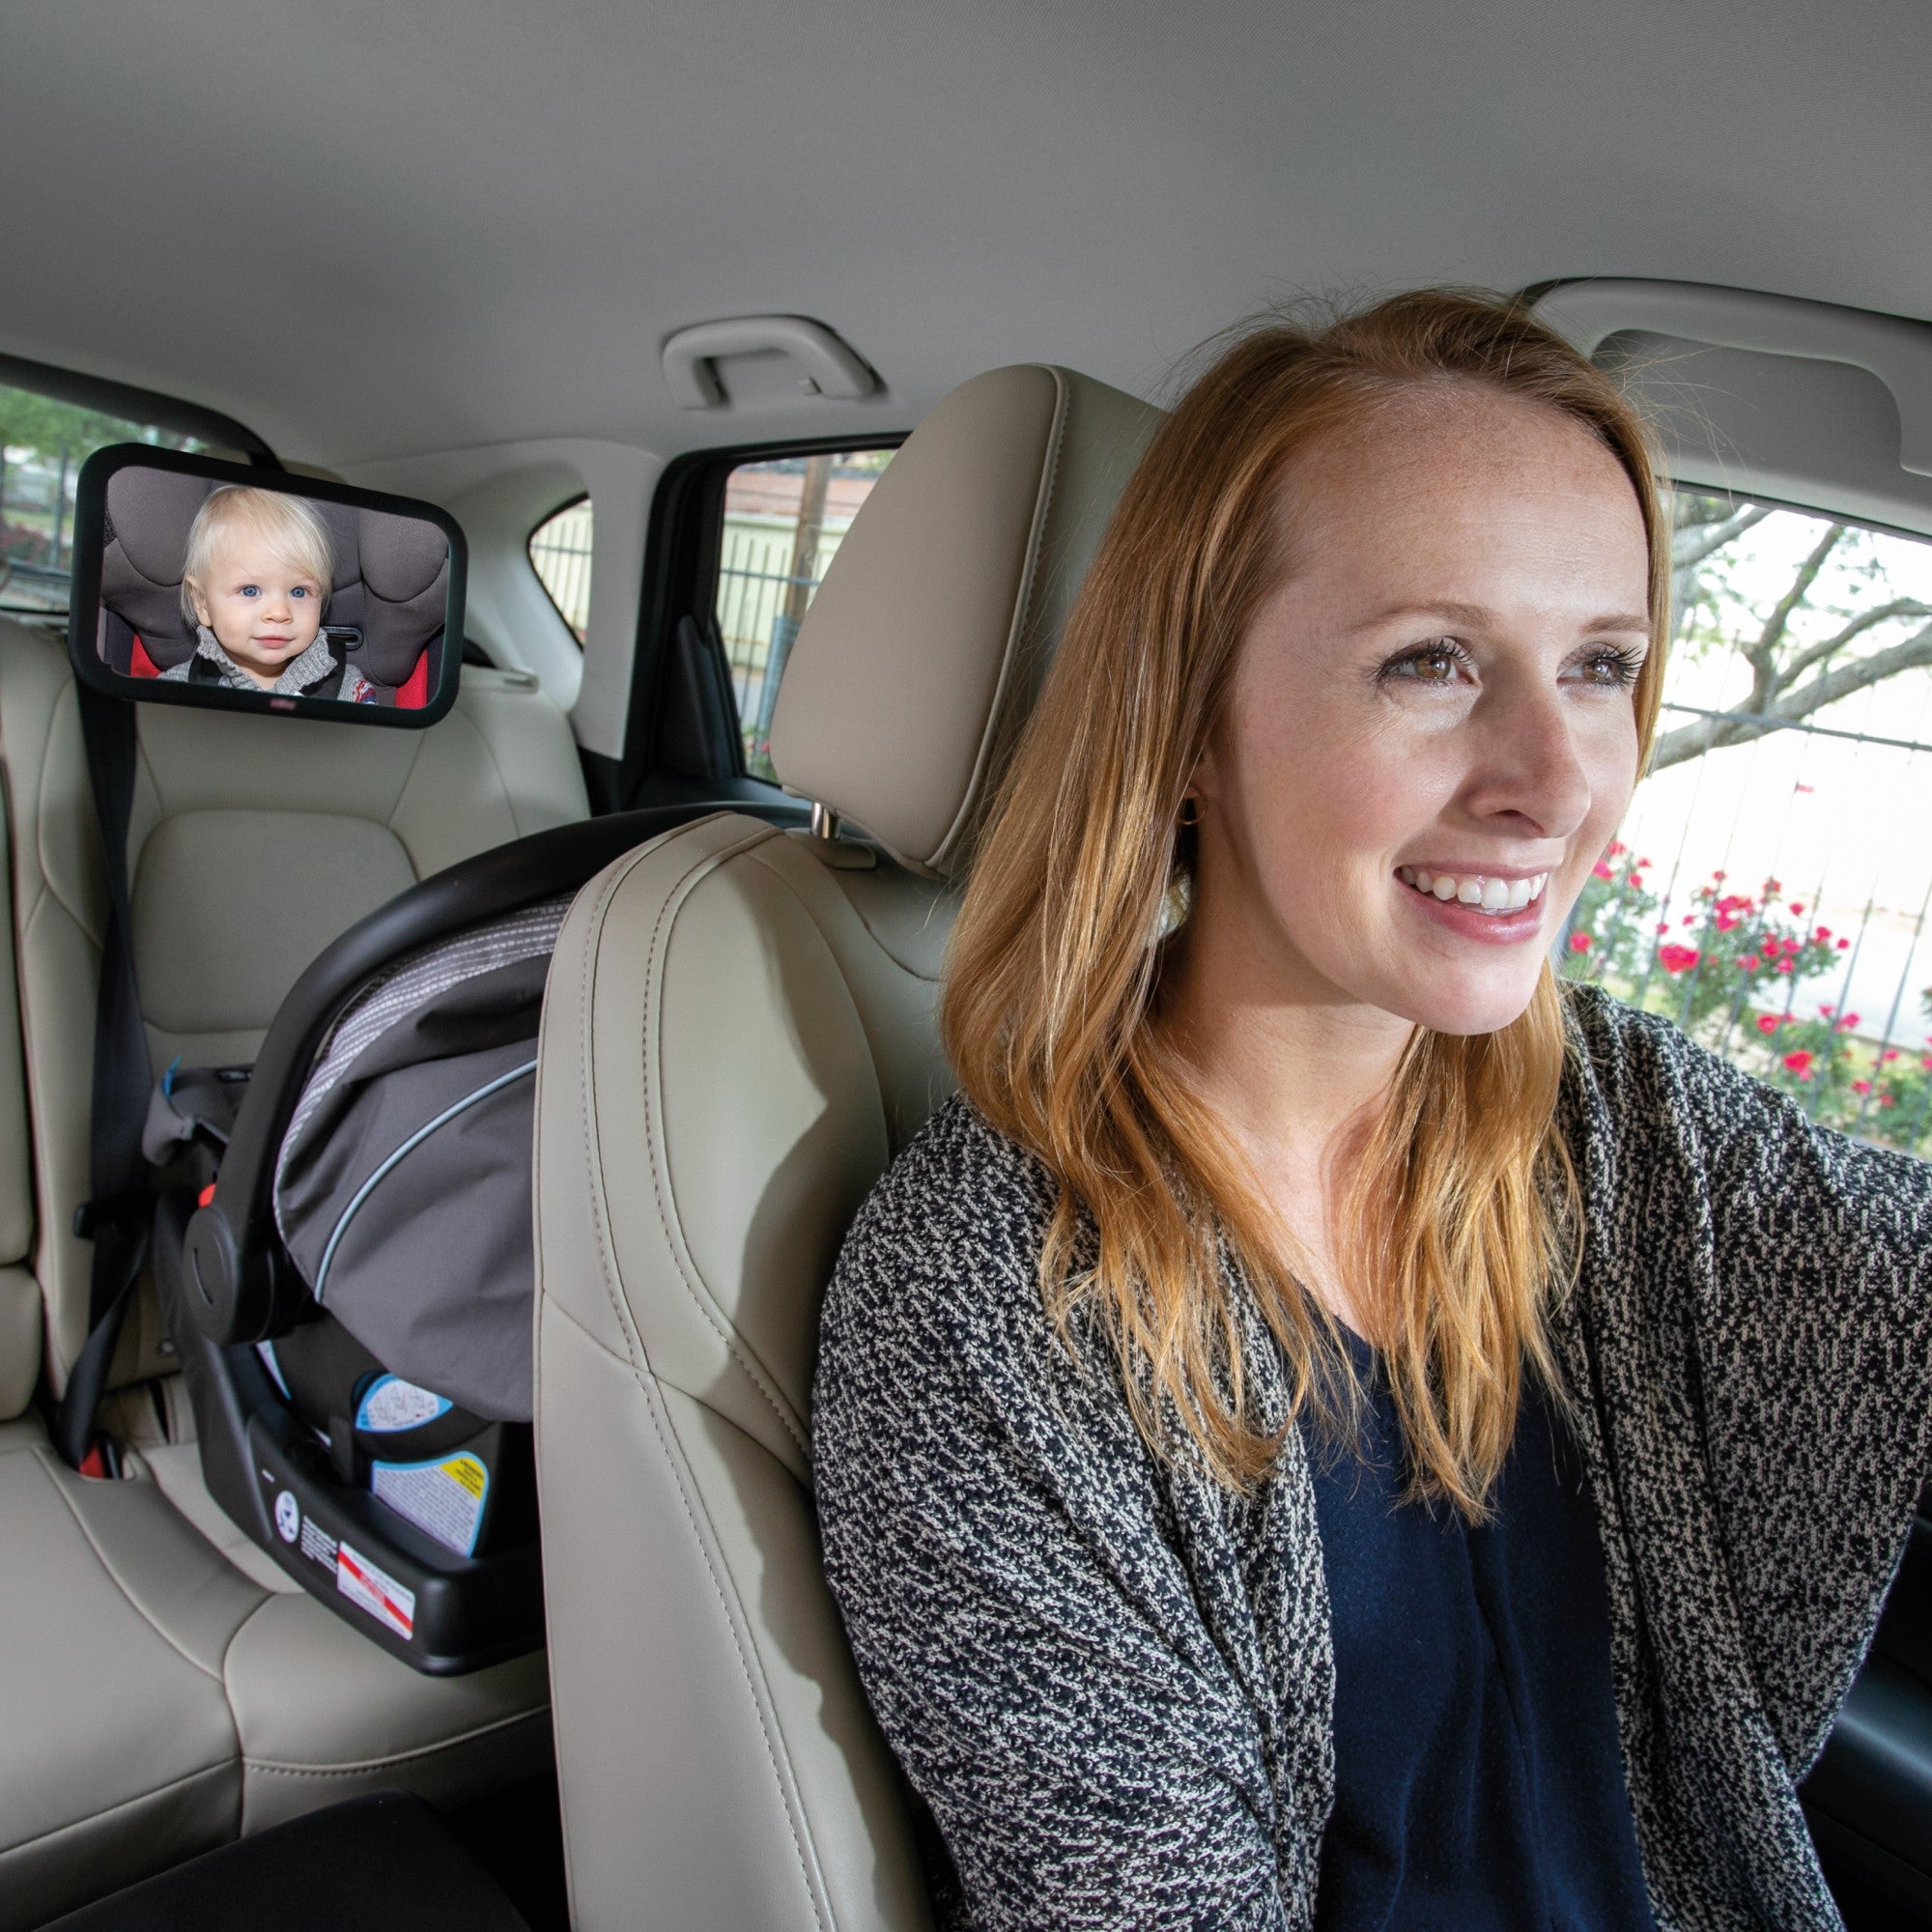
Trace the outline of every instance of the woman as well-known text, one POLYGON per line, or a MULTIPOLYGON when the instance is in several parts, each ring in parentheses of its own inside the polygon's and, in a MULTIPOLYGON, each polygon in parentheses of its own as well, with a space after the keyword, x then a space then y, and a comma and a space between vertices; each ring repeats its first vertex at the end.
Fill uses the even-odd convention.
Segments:
POLYGON ((814 1453, 829 1572, 879 1721, 937 1821, 974 1926, 1832 1926, 1836 1922, 1795 1797, 1865 1646, 1932 1454, 1932 1168, 1838 1138, 1659 1021, 1551 979, 1548 953, 1628 802, 1654 730, 1667 624, 1668 543, 1643 428, 1609 381, 1508 301, 1430 290, 1313 331, 1274 326, 1231 347, 1166 421, 1121 503, 982 841, 952 946, 943 1018, 961 1091, 895 1165, 853 1228, 823 1315, 814 1453))

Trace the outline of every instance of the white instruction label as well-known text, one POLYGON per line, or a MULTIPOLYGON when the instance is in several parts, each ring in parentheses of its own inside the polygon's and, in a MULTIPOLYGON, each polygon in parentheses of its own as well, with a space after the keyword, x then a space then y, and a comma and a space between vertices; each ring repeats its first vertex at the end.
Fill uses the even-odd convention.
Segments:
POLYGON ((331 1572, 337 1567, 337 1542, 317 1524, 312 1517, 303 1517, 298 1524, 300 1552, 331 1572))
POLYGON ((387 1373, 371 1384, 358 1406, 355 1427, 370 1433, 393 1433, 413 1429, 435 1420, 454 1406, 447 1399, 387 1373))
POLYGON ((338 1545, 336 1574, 337 1590, 406 1640, 412 1635, 415 1595, 345 1543, 338 1545))
POLYGON ((417 1463, 373 1463, 370 1488, 379 1499, 455 1553, 468 1556, 474 1552, 490 1479, 486 1467, 474 1454, 460 1452, 444 1458, 417 1463))

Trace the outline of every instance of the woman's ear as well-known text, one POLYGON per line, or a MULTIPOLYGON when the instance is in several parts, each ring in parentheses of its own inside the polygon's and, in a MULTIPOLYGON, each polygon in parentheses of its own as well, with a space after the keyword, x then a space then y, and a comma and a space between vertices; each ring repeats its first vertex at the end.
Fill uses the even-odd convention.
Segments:
MULTIPOLYGON (((1183 798, 1196 801, 1197 810, 1200 803, 1211 800, 1217 796, 1219 784, 1218 770, 1211 737, 1200 753, 1184 787, 1183 798)), ((1183 804, 1183 815, 1187 815, 1187 808, 1183 804)))

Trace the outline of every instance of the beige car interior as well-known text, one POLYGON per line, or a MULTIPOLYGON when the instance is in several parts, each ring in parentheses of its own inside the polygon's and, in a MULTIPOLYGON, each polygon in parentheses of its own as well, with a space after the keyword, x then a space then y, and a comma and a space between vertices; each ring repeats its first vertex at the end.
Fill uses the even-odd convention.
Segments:
MULTIPOLYGON (((0 621, 0 790, 7 821, 9 918, 0 921, 0 1013, 20 1012, 20 1033, 0 1027, 0 1639, 10 1690, 0 1723, 0 1932, 14 1932, 226 1840, 380 1785, 452 1803, 545 1767, 551 1747, 542 1653, 456 1679, 428 1678, 390 1657, 302 1591, 244 1539, 204 1490, 191 1419, 151 1292, 123 1333, 109 1402, 133 1480, 86 1481, 55 1456, 28 1405, 42 1365, 58 1394, 88 1329, 89 1251, 71 1227, 87 1190, 91 1061, 106 891, 65 640, 54 632, 0 621)), ((156 1072, 178 1054, 200 1065, 251 1060, 279 1003, 302 968, 348 925, 424 875, 491 846, 588 814, 580 763, 563 715, 526 673, 467 670, 456 710, 427 731, 376 730, 159 705, 137 706, 139 761, 128 845, 135 959, 156 1072)))
POLYGON ((554 1708, 573 1923, 587 1932, 649 1921, 697 1932, 923 1925, 927 1912, 899 1776, 867 1709, 820 1568, 811 1499, 809 1406, 818 1306, 847 1222, 887 1163, 952 1088, 934 1023, 938 977, 959 869, 980 808, 1024 718, 1101 527, 1154 420, 1147 404, 1060 368, 998 369, 952 391, 903 445, 846 538, 803 628, 779 696, 772 753, 784 784, 821 807, 810 834, 721 812, 665 836, 610 866, 575 901, 553 962, 540 1049, 537 1108, 537 1435, 554 1708))

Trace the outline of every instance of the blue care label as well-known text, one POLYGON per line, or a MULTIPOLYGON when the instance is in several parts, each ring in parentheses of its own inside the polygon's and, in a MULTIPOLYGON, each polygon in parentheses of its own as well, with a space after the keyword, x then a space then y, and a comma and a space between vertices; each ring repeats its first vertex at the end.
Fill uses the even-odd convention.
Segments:
POLYGON ((440 1395, 385 1372, 368 1386, 357 1407, 355 1423, 356 1430, 377 1434, 388 1434, 415 1430, 449 1412, 455 1405, 440 1395))

